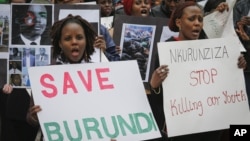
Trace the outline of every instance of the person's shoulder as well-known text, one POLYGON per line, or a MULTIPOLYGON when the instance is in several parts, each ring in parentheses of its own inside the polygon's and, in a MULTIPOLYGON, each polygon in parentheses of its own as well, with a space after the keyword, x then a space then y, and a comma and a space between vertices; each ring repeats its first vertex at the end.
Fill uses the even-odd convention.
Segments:
POLYGON ((153 7, 152 10, 156 10, 157 11, 161 9, 161 5, 157 5, 153 7))

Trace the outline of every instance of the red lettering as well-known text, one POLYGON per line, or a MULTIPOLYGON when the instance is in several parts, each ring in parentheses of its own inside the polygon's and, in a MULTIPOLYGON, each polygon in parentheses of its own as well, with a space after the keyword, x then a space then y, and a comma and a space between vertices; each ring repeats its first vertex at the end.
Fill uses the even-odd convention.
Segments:
POLYGON ((113 84, 109 84, 105 85, 104 82, 109 80, 108 79, 107 77, 101 77, 101 73, 109 72, 109 68, 98 68, 100 69, 96 69, 96 73, 99 84, 101 90, 106 89, 113 89, 114 87, 114 85, 113 84))
POLYGON ((215 76, 217 76, 217 70, 213 68, 209 70, 203 69, 205 70, 202 70, 192 71, 190 74, 191 81, 192 80, 194 81, 189 83, 191 84, 189 85, 193 86, 197 86, 199 84, 208 84, 216 82, 214 80, 215 76))
POLYGON ((68 90, 68 89, 72 89, 74 93, 78 93, 77 89, 76 88, 70 75, 69 72, 65 72, 64 75, 63 91, 63 94, 67 94, 68 90))
POLYGON ((88 75, 87 73, 88 79, 88 80, 87 82, 83 75, 81 71, 77 71, 78 74, 83 84, 87 90, 88 91, 92 91, 92 83, 91 70, 88 70, 88 75))
POLYGON ((41 76, 40 81, 41 85, 45 87, 46 88, 52 89, 51 90, 51 92, 49 92, 45 90, 43 90, 41 91, 44 96, 50 98, 52 98, 56 96, 58 92, 56 86, 52 84, 48 83, 47 83, 45 79, 48 79, 50 81, 54 81, 54 79, 52 75, 48 74, 45 74, 41 76))

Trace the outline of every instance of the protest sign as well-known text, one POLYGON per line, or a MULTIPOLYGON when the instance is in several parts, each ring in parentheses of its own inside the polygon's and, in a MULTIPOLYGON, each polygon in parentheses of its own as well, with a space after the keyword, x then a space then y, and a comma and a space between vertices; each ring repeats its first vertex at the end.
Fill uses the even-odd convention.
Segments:
POLYGON ((237 65, 238 59, 240 55, 240 50, 236 46, 235 37, 220 38, 200 40, 169 42, 164 42, 158 43, 158 48, 160 64, 167 64, 169 67, 169 75, 163 83, 164 99, 164 109, 169 137, 188 134, 229 128, 229 125, 233 123, 249 123, 245 117, 249 114, 248 100, 245 88, 245 85, 243 73, 243 69, 239 69, 237 65))
POLYGON ((164 27, 168 24, 168 19, 164 18, 156 17, 143 17, 123 15, 116 15, 114 21, 114 33, 117 33, 113 38, 115 43, 120 46, 122 50, 120 56, 121 54, 121 60, 137 60, 141 76, 142 81, 144 82, 144 86, 147 92, 150 93, 150 87, 149 82, 151 75, 154 70, 155 55, 157 52, 157 42, 159 42, 162 36, 167 37, 170 35, 167 33, 173 34, 169 32, 162 34, 164 27), (161 34, 155 34, 159 32, 161 34))
POLYGON ((79 64, 34 67, 29 69, 32 92, 35 104, 36 105, 41 105, 42 111, 38 113, 38 116, 42 131, 46 140, 93 140, 93 141, 102 140, 106 141, 114 138, 120 141, 135 140, 145 140, 160 137, 159 129, 158 128, 149 105, 140 76, 137 63, 136 61, 123 61, 121 62, 114 62, 79 64), (127 70, 124 72, 124 67, 127 70))

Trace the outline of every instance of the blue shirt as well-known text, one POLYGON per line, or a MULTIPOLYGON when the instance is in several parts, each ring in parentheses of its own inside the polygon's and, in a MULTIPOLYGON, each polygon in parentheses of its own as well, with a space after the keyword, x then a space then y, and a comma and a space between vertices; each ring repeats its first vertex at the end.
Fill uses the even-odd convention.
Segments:
POLYGON ((120 55, 119 55, 117 51, 116 53, 116 46, 107 29, 104 25, 101 24, 100 29, 100 34, 103 35, 106 42, 106 49, 105 53, 104 53, 108 60, 111 61, 119 61, 120 59, 120 55))

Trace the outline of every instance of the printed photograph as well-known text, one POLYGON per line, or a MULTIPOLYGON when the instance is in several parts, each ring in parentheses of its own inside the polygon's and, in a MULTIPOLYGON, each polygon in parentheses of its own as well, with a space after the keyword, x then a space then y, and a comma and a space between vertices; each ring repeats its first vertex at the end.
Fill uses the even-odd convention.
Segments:
POLYGON ((6 4, 1 4, 0 7, 0 52, 8 52, 8 49, 7 48, 9 44, 9 30, 10 14, 10 5, 6 4))
POLYGON ((140 73, 143 81, 147 81, 148 80, 149 66, 151 58, 152 52, 153 44, 155 33, 156 26, 154 25, 149 25, 129 24, 123 24, 123 26, 122 33, 123 37, 121 37, 121 46, 122 50, 121 55, 121 60, 137 60, 139 67, 140 73))
POLYGON ((51 28, 52 22, 52 5, 28 4, 12 4, 12 13, 11 18, 12 18, 11 39, 11 45, 22 45, 29 46, 46 45, 50 45, 49 30, 51 28))

